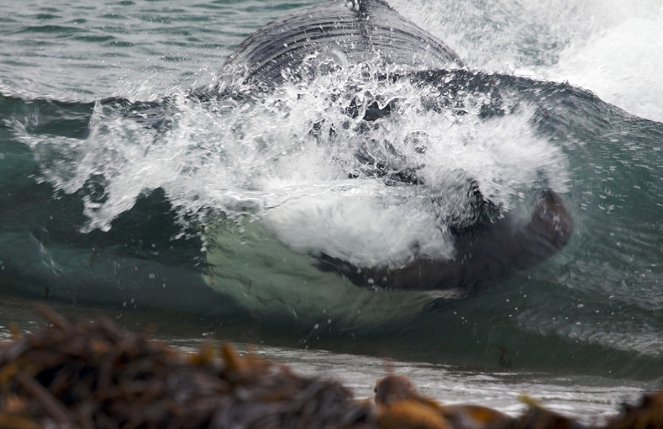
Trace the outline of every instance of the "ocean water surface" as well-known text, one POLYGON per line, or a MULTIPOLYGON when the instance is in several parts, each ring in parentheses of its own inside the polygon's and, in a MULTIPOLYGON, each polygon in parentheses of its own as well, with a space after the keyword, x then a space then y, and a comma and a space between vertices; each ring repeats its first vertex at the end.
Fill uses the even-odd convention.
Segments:
POLYGON ((529 393, 557 409, 591 420, 614 411, 617 403, 659 386, 663 365, 663 79, 663 6, 657 1, 529 1, 391 0, 394 9, 447 43, 464 60, 469 71, 491 84, 489 90, 464 94, 462 115, 449 107, 426 108, 440 98, 445 74, 429 86, 358 78, 366 73, 348 68, 299 85, 290 83, 256 102, 222 97, 203 104, 188 96, 192 91, 223 83, 222 64, 242 40, 265 23, 318 1, 52 1, 10 0, 0 18, 0 252, 0 336, 7 336, 12 322, 30 331, 40 322, 29 303, 46 302, 71 315, 107 314, 134 328, 158 325, 158 336, 186 349, 210 337, 260 345, 259 352, 309 373, 324 373, 343 379, 362 396, 370 396, 373 382, 390 366, 413 377, 425 392, 448 402, 481 402, 513 413, 519 410, 518 394, 529 393), (552 258, 493 287, 457 299, 433 293, 375 290, 359 287, 335 273, 320 270, 313 255, 320 251, 358 264, 399 264, 411 257, 413 239, 427 255, 450 257, 454 245, 435 220, 459 216, 457 200, 437 197, 449 194, 459 173, 477 179, 482 192, 517 216, 528 217, 527 205, 543 189, 551 188, 562 197, 574 217, 575 231, 568 245, 552 258), (427 188, 395 186, 364 172, 352 153, 366 141, 389 142, 378 148, 389 162, 404 162, 426 177, 427 188), (382 102, 399 99, 399 111, 366 131, 346 118, 350 103, 382 102), (486 118, 481 108, 497 97, 507 113, 486 118), (338 88, 352 88, 352 97, 339 96, 338 88))

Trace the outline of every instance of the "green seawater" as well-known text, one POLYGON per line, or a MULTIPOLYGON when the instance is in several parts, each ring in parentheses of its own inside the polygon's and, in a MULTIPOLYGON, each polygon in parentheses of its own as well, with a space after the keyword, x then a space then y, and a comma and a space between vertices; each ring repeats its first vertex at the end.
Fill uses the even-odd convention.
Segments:
MULTIPOLYGON (((358 244, 332 230, 339 224, 324 199, 315 212, 298 202, 323 195, 351 195, 360 205, 375 197, 371 189, 331 181, 307 182, 310 175, 326 169, 325 154, 304 133, 329 110, 315 96, 326 92, 316 87, 288 104, 289 116, 274 99, 254 107, 225 101, 211 106, 187 100, 190 90, 218 82, 223 61, 244 38, 269 21, 317 1, 51 1, 9 0, 0 16, 0 212, 0 336, 6 336, 12 322, 31 331, 40 323, 29 303, 47 301, 66 314, 87 317, 98 310, 136 329, 156 323, 160 337, 184 348, 195 347, 204 337, 258 344, 265 356, 293 364, 297 370, 341 377, 362 396, 370 396, 372 381, 385 372, 383 358, 394 359, 396 369, 413 377, 427 393, 449 402, 479 401, 511 412, 519 411, 518 394, 526 392, 549 401, 554 408, 587 418, 612 412, 619 401, 635 397, 641 390, 657 388, 663 365, 663 111, 657 96, 663 89, 655 65, 663 65, 663 52, 657 44, 628 45, 641 31, 660 32, 663 12, 645 1, 613 11, 608 3, 563 1, 543 6, 526 2, 394 1, 392 6, 451 45, 473 70, 503 74, 497 89, 515 113, 491 122, 435 123, 426 128, 430 134, 448 132, 460 140, 502 139, 517 149, 501 152, 509 162, 499 164, 488 148, 478 164, 486 170, 501 168, 513 175, 528 168, 518 153, 553 154, 562 161, 545 171, 560 171, 560 193, 574 217, 575 232, 567 247, 547 261, 482 292, 457 300, 441 294, 362 289, 334 273, 321 271, 305 245, 338 238, 339 247, 358 244), (636 64, 631 72, 613 55, 616 50, 636 64), (308 228, 308 219, 324 219, 331 227, 308 228), (129 100, 123 105, 98 103, 110 98, 129 100), (295 207, 286 220, 278 210, 295 207)), ((347 218, 349 225, 380 225, 376 233, 392 239, 403 229, 385 219, 355 217, 347 218)))

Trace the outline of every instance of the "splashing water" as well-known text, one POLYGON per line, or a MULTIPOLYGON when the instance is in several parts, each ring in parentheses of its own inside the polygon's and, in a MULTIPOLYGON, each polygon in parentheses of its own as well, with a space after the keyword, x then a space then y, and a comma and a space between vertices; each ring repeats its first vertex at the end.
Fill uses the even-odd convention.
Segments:
POLYGON ((663 97, 663 77, 657 72, 663 65, 663 6, 657 0, 638 0, 629 2, 594 0, 582 2, 567 0, 543 3, 531 0, 471 1, 459 5, 453 0, 437 1, 418 0, 411 2, 396 0, 391 3, 407 17, 450 44, 471 67, 482 70, 512 73, 547 80, 566 81, 593 91, 603 99, 640 116, 663 122, 663 108, 660 102, 663 97))
POLYGON ((451 109, 435 110, 425 104, 444 97, 436 89, 415 87, 412 83, 385 84, 375 77, 361 80, 350 69, 303 85, 290 85, 263 99, 240 101, 225 99, 201 102, 182 95, 171 98, 160 121, 168 121, 168 126, 151 124, 143 111, 128 112, 98 103, 91 119, 90 134, 84 139, 32 137, 23 125, 16 130, 42 161, 43 176, 65 193, 75 193, 97 182, 96 193, 86 193, 84 210, 90 221, 84 230, 109 229, 114 218, 131 208, 140 194, 163 187, 170 201, 184 212, 201 214, 213 211, 235 219, 245 215, 262 222, 283 242, 300 253, 325 253, 364 266, 385 265, 397 267, 414 258, 413 247, 422 256, 447 259, 453 257, 453 243, 448 231, 450 219, 469 223, 473 214, 465 188, 467 177, 476 180, 483 195, 508 212, 522 206, 525 196, 549 188, 559 192, 566 192, 567 162, 560 148, 538 137, 529 123, 533 114, 525 108, 517 114, 487 119, 480 118, 481 98, 467 96, 461 116, 451 109), (385 105, 398 102, 388 117, 369 122, 363 120, 367 108, 374 103, 385 105), (393 175, 413 173, 424 186, 416 186, 393 175), (55 146, 61 157, 50 164, 55 146), (347 112, 356 109, 354 117, 347 112))
POLYGON ((267 4, 251 2, 200 10, 195 6, 163 11, 151 21, 142 19, 158 12, 130 4, 113 21, 150 31, 127 34, 109 18, 58 27, 35 26, 29 13, 6 18, 0 30, 9 42, 0 47, 0 111, 0 210, 2 214, 0 264, 2 286, 42 296, 44 284, 52 298, 180 309, 227 319, 226 296, 250 313, 246 328, 260 319, 275 327, 262 337, 337 338, 330 348, 361 338, 373 348, 413 353, 422 358, 488 364, 507 358, 524 367, 578 368, 582 371, 659 374, 661 366, 661 210, 663 199, 661 125, 632 115, 661 121, 660 3, 653 1, 466 1, 392 1, 394 7, 448 43, 473 70, 506 73, 489 81, 500 98, 500 112, 491 111, 492 95, 478 91, 449 95, 442 90, 444 78, 426 85, 347 69, 296 85, 287 85, 270 95, 195 99, 189 89, 212 80, 225 55, 256 27, 308 1, 267 4), (549 188, 563 194, 577 228, 571 243, 555 257, 495 288, 463 300, 436 300, 428 294, 362 290, 336 274, 318 270, 317 255, 331 255, 361 265, 399 266, 420 254, 450 259, 456 247, 448 225, 473 221, 466 190, 469 179, 504 212, 526 223, 538 192, 549 188), (99 65, 114 61, 102 74, 63 52, 94 52, 99 65), (617 109, 576 86, 581 86, 630 113, 617 109), (117 40, 94 42, 99 31, 117 40), (215 290, 186 301, 209 284, 215 290), (569 85, 523 79, 570 81, 569 85), (119 99, 89 103, 115 94, 119 99), (85 36, 67 32, 74 26, 85 36))

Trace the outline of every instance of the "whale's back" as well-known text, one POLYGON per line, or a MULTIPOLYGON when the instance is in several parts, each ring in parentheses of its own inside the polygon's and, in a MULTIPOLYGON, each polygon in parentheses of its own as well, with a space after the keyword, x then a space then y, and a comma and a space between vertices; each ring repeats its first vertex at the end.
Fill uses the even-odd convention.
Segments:
POLYGON ((298 76, 302 71, 302 64, 318 64, 330 59, 337 64, 356 64, 368 61, 379 65, 394 66, 400 69, 424 69, 457 67, 463 65, 458 56, 444 43, 403 17, 381 0, 330 0, 310 9, 297 12, 267 25, 245 40, 229 58, 225 66, 226 71, 242 78, 244 82, 270 87, 279 84, 288 76, 298 76))

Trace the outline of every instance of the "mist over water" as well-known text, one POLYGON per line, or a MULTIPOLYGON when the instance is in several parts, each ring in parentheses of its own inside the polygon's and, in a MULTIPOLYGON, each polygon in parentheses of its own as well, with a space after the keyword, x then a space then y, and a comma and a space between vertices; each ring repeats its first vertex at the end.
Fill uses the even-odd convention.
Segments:
POLYGON ((513 73, 518 75, 569 83, 590 90, 603 99, 641 117, 659 121, 663 121, 663 111, 661 107, 663 79, 655 70, 663 66, 663 44, 660 30, 663 23, 663 6, 657 0, 638 0, 629 2, 593 0, 584 2, 569 0, 542 3, 535 1, 470 1, 460 4, 452 0, 434 1, 421 0, 409 1, 396 0, 391 3, 407 17, 450 44, 471 67, 480 70, 513 73))
MULTIPOLYGON (((42 297, 70 302, 108 304, 123 308, 176 310, 223 324, 232 320, 256 340, 487 368, 532 369, 652 379, 663 369, 661 321, 663 273, 663 80, 663 9, 658 1, 456 1, 392 0, 397 10, 450 45, 473 71, 503 73, 496 82, 482 75, 497 91, 469 91, 457 99, 443 91, 444 80, 423 86, 404 80, 388 84, 377 77, 380 71, 348 68, 299 85, 288 84, 267 96, 200 100, 189 97, 190 90, 219 83, 221 64, 241 40, 267 21, 316 2, 129 2, 89 3, 51 2, 50 6, 15 0, 13 14, 0 19, 0 93, 0 287, 4 292, 42 297), (443 294, 397 292, 360 288, 335 273, 320 271, 316 257, 322 253, 368 267, 378 264, 398 267, 418 255, 451 258, 455 250, 448 224, 472 218, 466 190, 467 178, 476 179, 482 194, 525 223, 540 192, 549 188, 560 194, 572 213, 576 230, 569 245, 555 257, 488 290, 459 300, 443 294), (360 120, 372 105, 394 105, 390 116, 370 122, 360 120), (413 187, 394 176, 414 171, 423 183, 413 187), (372 157, 386 160, 386 175, 364 160, 372 157), (485 108, 498 100, 503 113, 485 116, 485 108), (98 102, 112 96, 144 103, 98 102)), ((609 395, 607 405, 621 398, 609 395)))

